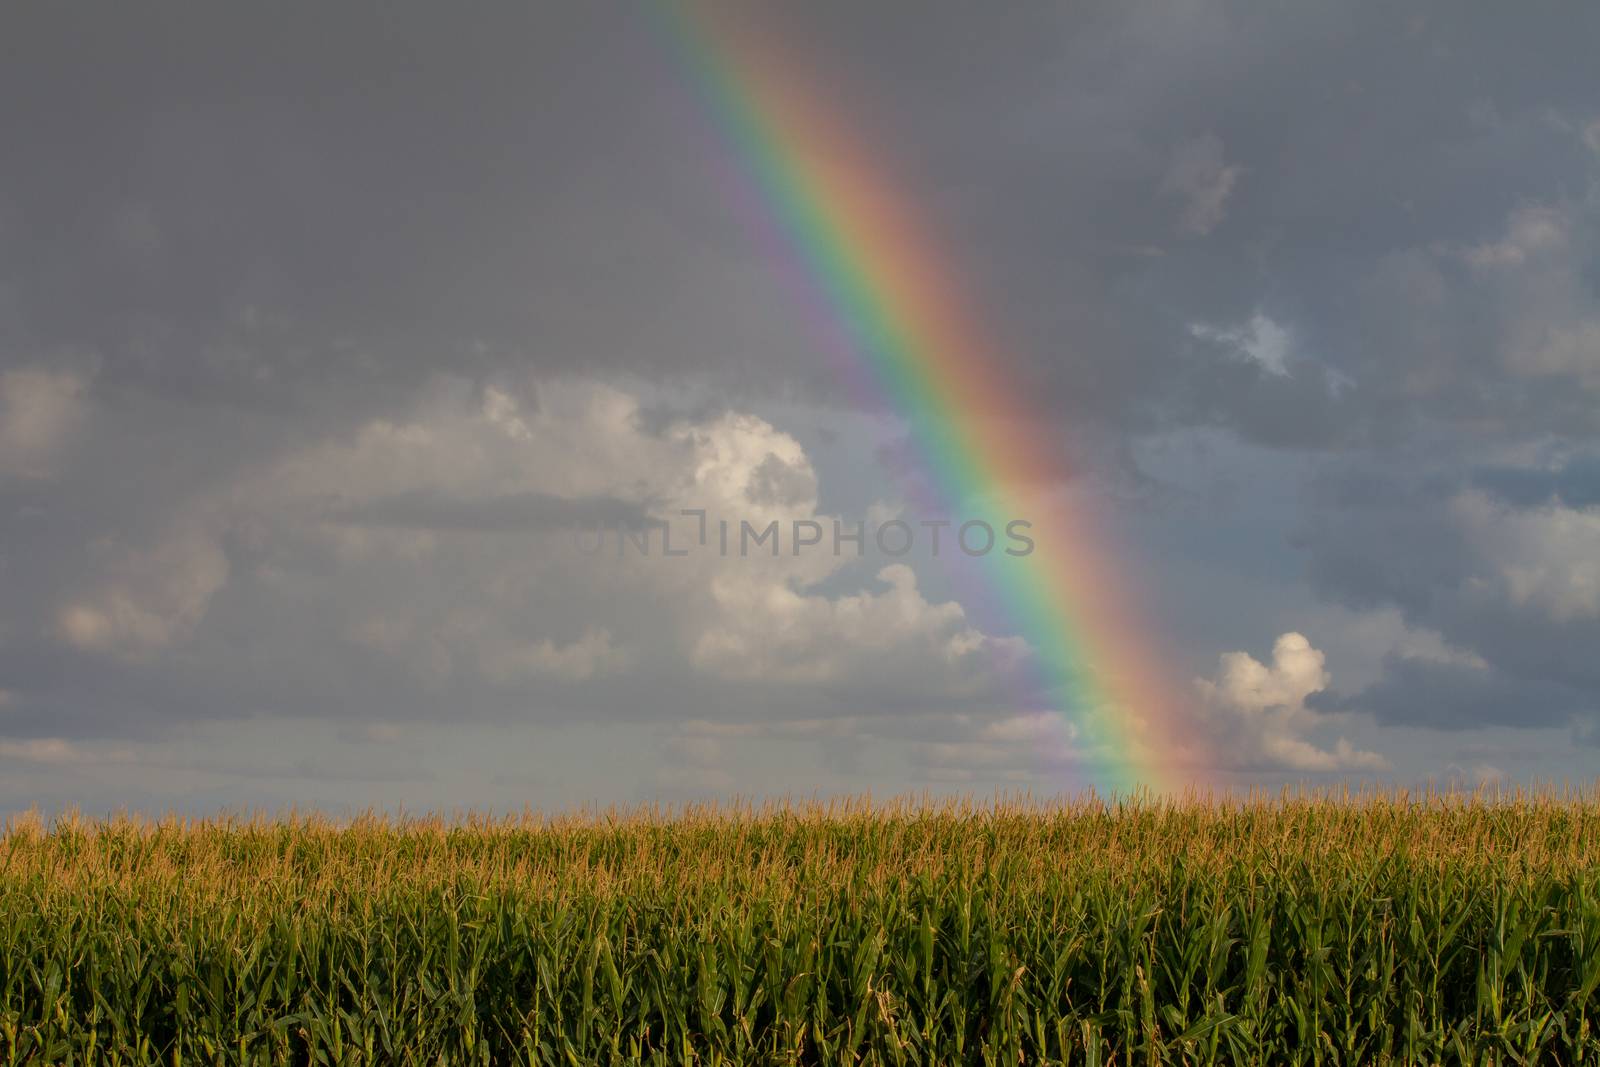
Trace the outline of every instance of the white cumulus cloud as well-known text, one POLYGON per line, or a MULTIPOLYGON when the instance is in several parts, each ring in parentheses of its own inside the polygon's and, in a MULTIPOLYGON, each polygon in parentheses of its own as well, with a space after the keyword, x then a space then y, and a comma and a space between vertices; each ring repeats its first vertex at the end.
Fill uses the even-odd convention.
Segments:
POLYGON ((1318 714, 1305 706, 1308 697, 1329 687, 1330 679, 1323 653, 1297 632, 1282 634, 1275 643, 1270 663, 1261 663, 1243 650, 1222 654, 1217 672, 1212 679, 1196 679, 1196 686, 1202 698, 1203 715, 1215 741, 1213 748, 1237 769, 1309 772, 1384 770, 1389 764, 1380 754, 1357 749, 1342 737, 1330 747, 1319 747, 1307 735, 1320 724, 1318 714))

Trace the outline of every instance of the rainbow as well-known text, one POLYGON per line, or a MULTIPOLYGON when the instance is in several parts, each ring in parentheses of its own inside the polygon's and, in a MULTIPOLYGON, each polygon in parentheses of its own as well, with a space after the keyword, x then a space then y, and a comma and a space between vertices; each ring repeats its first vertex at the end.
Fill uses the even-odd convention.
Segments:
POLYGON ((864 373, 906 422, 945 503, 1002 530, 1012 516, 1031 520, 1038 548, 1026 558, 990 553, 985 568, 1011 621, 1034 649, 1040 687, 1083 752, 1085 784, 1120 795, 1139 790, 1165 792, 1194 783, 1201 758, 1184 700, 1164 681, 1166 659, 1150 642, 1111 554, 1087 517, 1050 489, 1069 480, 1061 461, 1032 428, 1044 425, 1006 374, 1000 351, 969 311, 952 265, 907 211, 907 200, 834 110, 824 106, 788 57, 696 4, 667 2, 646 4, 671 42, 719 136, 828 320, 829 331, 858 363, 844 373, 859 381, 864 373))

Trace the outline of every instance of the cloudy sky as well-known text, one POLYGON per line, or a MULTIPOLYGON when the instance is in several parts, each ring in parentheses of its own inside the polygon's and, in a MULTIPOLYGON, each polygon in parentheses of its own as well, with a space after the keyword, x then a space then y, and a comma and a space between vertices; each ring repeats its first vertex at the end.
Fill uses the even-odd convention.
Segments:
MULTIPOLYGON (((585 552, 581 532, 663 522, 688 539, 683 508, 780 525, 926 518, 926 473, 902 410, 851 387, 793 283, 793 265, 738 204, 680 53, 634 4, 553 5, 26 5, 0 35, 0 680, 0 809, 513 808, 763 794, 1079 788, 1094 781, 1098 740, 1027 688, 1039 650, 959 557, 847 553, 585 552)), ((1029 436, 1063 480, 1029 490, 1093 516, 1146 623, 1138 645, 1208 744, 1195 779, 1230 786, 1342 780, 1592 780, 1600 766, 1600 220, 1600 9, 1586 3, 1261 5, 1200 0, 1175 4, 806 4, 743 11, 865 143, 1003 349, 992 356, 1044 416, 1029 436)))

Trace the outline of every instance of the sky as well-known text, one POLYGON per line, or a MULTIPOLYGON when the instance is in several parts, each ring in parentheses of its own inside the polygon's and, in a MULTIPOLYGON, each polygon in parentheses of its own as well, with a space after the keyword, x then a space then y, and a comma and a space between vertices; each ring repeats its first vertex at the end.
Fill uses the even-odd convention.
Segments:
MULTIPOLYGON (((28 5, 0 42, 0 811, 509 810, 783 795, 1072 792, 1095 785, 1101 738, 1028 684, 1042 650, 963 555, 830 548, 831 526, 964 518, 936 507, 908 411, 852 384, 813 309, 796 297, 795 264, 729 184, 738 167, 661 22, 630 3, 543 5, 28 5), (780 524, 781 553, 716 551, 716 517, 780 524), (682 557, 621 542, 617 530, 664 528, 682 557), (815 521, 823 546, 791 553, 793 523, 815 521)), ((1138 607, 1137 661, 1171 682, 1194 737, 1181 778, 1216 790, 1341 782, 1592 782, 1600 768, 1600 264, 1600 8, 1580 3, 1034 3, 985 8, 937 2, 739 6, 739 13, 857 138, 998 346, 988 358, 1034 405, 1027 438, 1056 478, 1026 491, 1093 518, 1109 551, 1092 559, 1138 607)), ((1147 722, 1128 744, 1164 744, 1147 722)))

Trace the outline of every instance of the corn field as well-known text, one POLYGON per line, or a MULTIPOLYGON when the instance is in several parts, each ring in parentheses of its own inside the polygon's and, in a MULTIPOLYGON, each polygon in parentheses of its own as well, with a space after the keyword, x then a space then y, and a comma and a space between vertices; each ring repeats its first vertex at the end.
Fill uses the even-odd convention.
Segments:
POLYGON ((852 802, 609 813, 569 818, 112 820, 13 818, 0 841, 0 1060, 8 1063, 991 1064, 1600 1063, 1600 798, 1571 792, 1491 796, 1329 793, 1173 801, 852 802))

